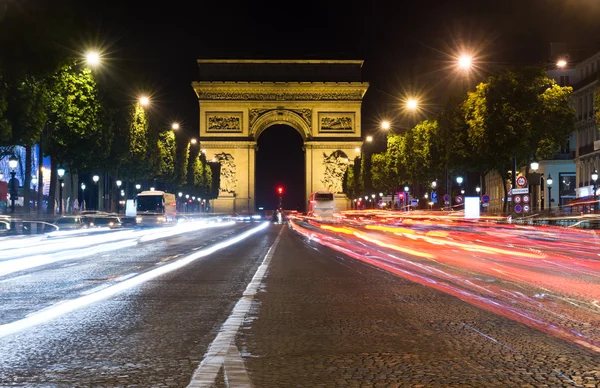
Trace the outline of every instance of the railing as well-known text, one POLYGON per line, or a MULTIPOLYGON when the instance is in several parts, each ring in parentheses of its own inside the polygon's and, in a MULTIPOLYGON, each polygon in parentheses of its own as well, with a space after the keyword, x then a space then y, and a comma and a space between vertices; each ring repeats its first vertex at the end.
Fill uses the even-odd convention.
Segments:
POLYGON ((593 144, 588 144, 579 148, 579 156, 581 156, 590 153, 594 151, 594 144, 592 143, 593 144))

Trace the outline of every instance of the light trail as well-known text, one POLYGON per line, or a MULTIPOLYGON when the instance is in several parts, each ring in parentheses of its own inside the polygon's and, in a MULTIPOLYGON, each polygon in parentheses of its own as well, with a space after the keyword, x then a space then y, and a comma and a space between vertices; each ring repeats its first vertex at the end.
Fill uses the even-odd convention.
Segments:
POLYGON ((16 272, 62 261, 84 257, 103 252, 107 252, 134 246, 140 243, 171 237, 182 234, 209 228, 233 226, 235 221, 216 223, 199 223, 179 224, 173 227, 142 230, 131 230, 92 236, 80 236, 54 242, 50 248, 46 247, 46 251, 52 252, 44 255, 36 250, 44 251, 44 248, 32 247, 24 248, 24 255, 18 255, 16 259, 0 261, 0 277, 16 272), (36 254, 30 255, 33 250, 36 254))
POLYGON ((295 222, 290 223, 293 229, 319 243, 358 259, 413 281, 455 296, 469 303, 594 350, 600 352, 600 327, 596 324, 600 319, 600 256, 600 240, 595 232, 561 228, 506 225, 498 224, 428 219, 422 222, 416 217, 409 223, 402 221, 400 225, 389 225, 386 218, 372 216, 366 224, 355 220, 329 225, 295 222))
POLYGON ((75 299, 67 300, 58 303, 45 309, 33 313, 22 319, 5 324, 0 325, 0 338, 14 334, 57 318, 78 309, 83 308, 91 304, 111 297, 124 291, 132 288, 163 275, 182 268, 199 259, 208 255, 237 243, 268 227, 270 223, 266 222, 237 236, 216 244, 210 247, 197 251, 182 258, 138 275, 131 277, 111 286, 90 294, 79 297, 75 299))

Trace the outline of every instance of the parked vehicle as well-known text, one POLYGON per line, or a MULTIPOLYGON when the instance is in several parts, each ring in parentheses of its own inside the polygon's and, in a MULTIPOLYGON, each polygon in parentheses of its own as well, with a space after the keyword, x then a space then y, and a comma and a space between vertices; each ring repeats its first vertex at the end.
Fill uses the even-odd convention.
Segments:
POLYGON ((55 221, 54 226, 55 224, 59 230, 85 229, 88 228, 88 224, 86 221, 85 217, 79 216, 62 216, 55 221))

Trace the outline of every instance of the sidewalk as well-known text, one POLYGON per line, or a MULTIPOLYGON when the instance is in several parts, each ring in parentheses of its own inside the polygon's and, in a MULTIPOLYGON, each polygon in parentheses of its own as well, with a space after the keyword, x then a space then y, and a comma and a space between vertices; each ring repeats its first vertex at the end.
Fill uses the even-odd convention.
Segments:
POLYGON ((307 243, 292 231, 286 228, 276 249, 262 287, 235 341, 254 387, 358 387, 418 387, 441 386, 477 387, 600 386, 598 356, 574 344, 568 343, 470 305, 445 294, 346 258, 337 252, 321 247, 315 242, 307 243))

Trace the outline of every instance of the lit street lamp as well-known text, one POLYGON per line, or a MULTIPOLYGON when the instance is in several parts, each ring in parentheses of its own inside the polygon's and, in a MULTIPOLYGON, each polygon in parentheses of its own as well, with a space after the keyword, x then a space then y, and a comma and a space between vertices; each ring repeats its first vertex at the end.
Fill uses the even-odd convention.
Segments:
POLYGON ((63 215, 63 181, 65 173, 66 172, 64 168, 58 168, 57 171, 58 179, 60 184, 59 185, 59 214, 63 215))
POLYGON ((563 69, 561 68, 565 68, 567 65, 567 61, 564 59, 559 59, 556 64, 557 67, 563 69))
POLYGON ((144 107, 148 106, 150 102, 149 98, 146 96, 141 96, 139 99, 139 104, 144 107))
POLYGON ((593 182, 593 188, 594 208, 594 213, 597 213, 597 209, 598 207, 596 202, 597 200, 597 189, 598 191, 597 181, 599 176, 596 167, 591 175, 591 178, 593 182))
POLYGON ((472 68, 473 58, 472 56, 467 54, 462 54, 458 59, 457 64, 459 69, 463 71, 467 71, 471 69, 472 68))
MULTIPOLYGON (((121 184, 122 186, 122 182, 121 180, 117 180, 116 183, 117 189, 121 191, 121 196, 125 195, 124 194, 124 191, 120 190, 121 184)), ((117 199, 117 205, 116 203, 117 209, 116 208, 118 214, 120 211, 120 199, 117 199)))
POLYGON ((391 126, 390 121, 386 120, 383 120, 381 123, 381 129, 385 130, 389 130, 391 126))
POLYGON ((551 187, 553 182, 552 178, 550 174, 548 174, 546 181, 546 182, 548 189, 548 209, 551 210, 551 203, 552 199, 551 194, 551 187))
POLYGON ((180 124, 176 122, 174 122, 171 127, 173 131, 174 130, 178 130, 180 128, 180 124))
POLYGON ((419 104, 417 99, 413 98, 409 98, 406 102, 406 108, 411 111, 416 111, 418 107, 419 104))
MULTIPOLYGON (((36 192, 37 185, 38 183, 38 179, 36 175, 33 175, 31 179, 31 182, 33 186, 33 191, 35 195, 36 192)), ((34 200, 34 209, 37 205, 37 202, 38 201, 34 200)), ((2 180, 2 175, 0 172, 0 180, 2 180)))
POLYGON ((92 178, 93 181, 96 186, 96 197, 95 206, 96 210, 98 210, 99 194, 99 184, 98 186, 99 177, 98 175, 94 175, 92 178))
POLYGON ((138 192, 139 192, 141 188, 141 184, 136 184, 135 187, 138 192))
POLYGON ((405 193, 404 198, 405 203, 402 204, 406 207, 408 205, 409 197, 409 193, 410 189, 409 186, 405 186, 404 189, 405 193))
POLYGON ((195 145, 196 143, 197 145, 197 139, 193 138, 190 140, 190 143, 195 145))
POLYGON ((85 54, 86 62, 90 67, 95 67, 99 66, 101 61, 100 56, 100 54, 96 51, 90 51, 85 54))
MULTIPOLYGON (((532 182, 532 196, 531 194, 532 202, 532 210, 536 210, 537 194, 534 182, 532 182)), ((539 162, 535 159, 530 163, 530 167, 535 175, 539 167, 539 162)), ((541 181, 541 176, 540 178, 540 183, 541 181)))
POLYGON ((18 165, 18 160, 14 155, 9 158, 9 166, 11 170, 10 172, 11 178, 9 182, 10 189, 11 203, 11 213, 14 213, 15 209, 15 200, 18 195, 18 191, 16 175, 16 169, 18 165))
POLYGON ((373 137, 371 136, 367 136, 366 139, 367 142, 371 142, 373 141, 373 137))
POLYGON ((81 183, 81 187, 80 185, 82 192, 82 201, 80 201, 80 202, 82 205, 85 200, 85 191, 86 187, 85 183, 81 183))

